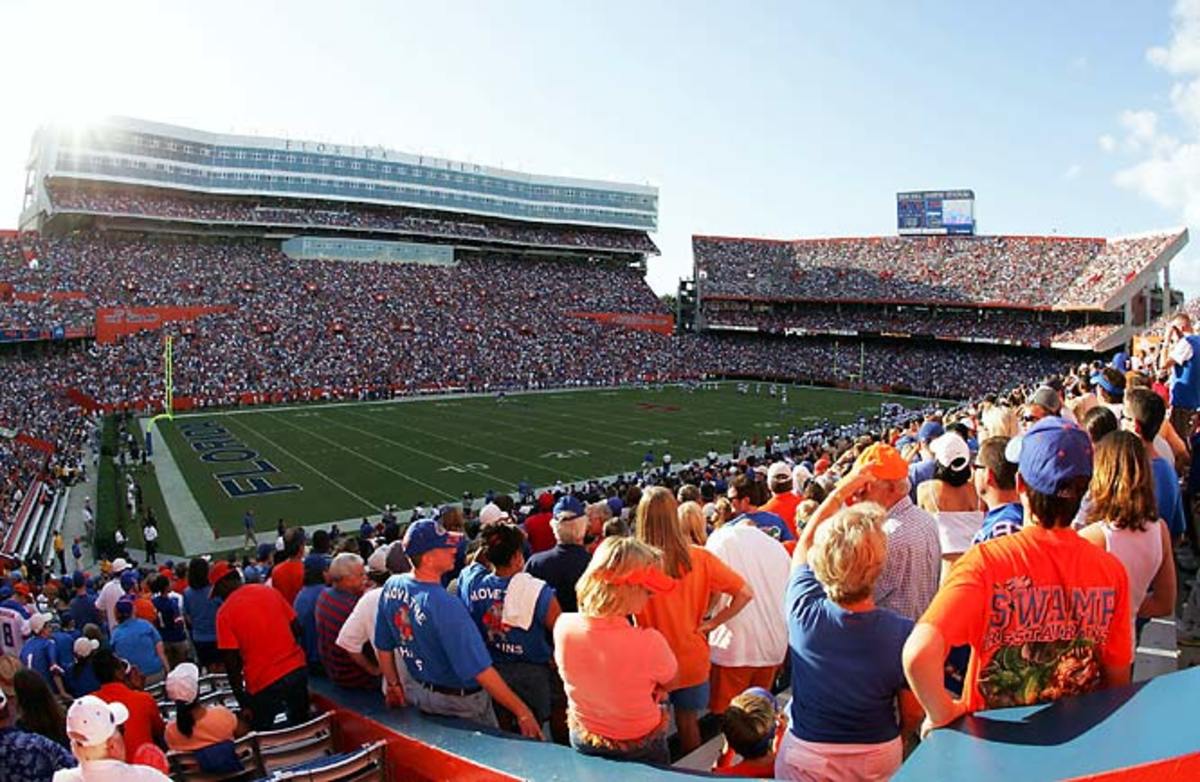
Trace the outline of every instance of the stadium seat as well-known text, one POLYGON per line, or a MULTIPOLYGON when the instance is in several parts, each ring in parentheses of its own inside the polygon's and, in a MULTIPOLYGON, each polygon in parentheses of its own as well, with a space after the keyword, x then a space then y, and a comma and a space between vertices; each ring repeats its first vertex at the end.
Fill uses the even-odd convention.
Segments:
POLYGON ((269 773, 334 754, 332 726, 332 713, 325 713, 301 725, 274 731, 260 731, 253 734, 257 750, 265 771, 269 773))
POLYGON ((234 752, 242 764, 243 770, 226 774, 212 774, 201 770, 200 764, 194 752, 168 752, 167 757, 172 777, 178 782, 233 782, 237 780, 256 779, 264 775, 263 766, 259 758, 254 734, 249 734, 234 742, 234 752))
POLYGON ((302 780, 306 782, 382 782, 386 777, 385 749, 387 742, 379 741, 352 752, 333 755, 279 771, 272 775, 272 782, 282 782, 286 780, 302 780))

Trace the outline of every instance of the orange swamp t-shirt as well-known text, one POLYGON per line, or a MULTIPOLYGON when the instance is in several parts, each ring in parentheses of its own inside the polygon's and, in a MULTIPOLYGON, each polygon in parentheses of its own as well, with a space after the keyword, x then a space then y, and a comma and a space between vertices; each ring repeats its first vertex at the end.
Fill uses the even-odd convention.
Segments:
POLYGON ((948 647, 970 645, 972 654, 964 682, 963 696, 970 711, 1042 703, 1095 690, 1101 685, 1103 666, 1128 666, 1133 660, 1128 580, 1123 564, 1112 555, 1086 541, 1070 528, 1049 530, 1031 523, 1019 532, 974 546, 957 562, 920 621, 939 628, 948 647))

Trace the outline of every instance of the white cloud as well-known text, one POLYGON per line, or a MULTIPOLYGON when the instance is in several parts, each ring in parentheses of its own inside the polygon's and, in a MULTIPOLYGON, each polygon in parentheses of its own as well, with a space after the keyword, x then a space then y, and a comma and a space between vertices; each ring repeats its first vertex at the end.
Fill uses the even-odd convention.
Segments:
POLYGON ((1063 172, 1063 178, 1067 180, 1073 180, 1077 178, 1082 171, 1082 167, 1077 163, 1071 165, 1063 172))
MULTIPOLYGON (((1123 111, 1118 119, 1126 134, 1121 145, 1124 149, 1141 157, 1139 161, 1117 172, 1113 181, 1119 186, 1135 192, 1172 212, 1194 228, 1200 227, 1200 0, 1176 0, 1172 13, 1172 35, 1166 46, 1154 46, 1145 53, 1148 61, 1175 77, 1169 91, 1171 114, 1161 118, 1156 112, 1144 109, 1123 111), (1164 131, 1160 120, 1173 122, 1180 130, 1178 137, 1164 131)), ((1103 151, 1113 151, 1117 145, 1116 139, 1107 134, 1100 136, 1099 143, 1103 151)), ((1194 229, 1193 236, 1200 236, 1194 229)))
POLYGON ((1082 71, 1087 69, 1089 62, 1087 57, 1082 55, 1076 57, 1071 60, 1070 65, 1071 69, 1078 71, 1082 71))

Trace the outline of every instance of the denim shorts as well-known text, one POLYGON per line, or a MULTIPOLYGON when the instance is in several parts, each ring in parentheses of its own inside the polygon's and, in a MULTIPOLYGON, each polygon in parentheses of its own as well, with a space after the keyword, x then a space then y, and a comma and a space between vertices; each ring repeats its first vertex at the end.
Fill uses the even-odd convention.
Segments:
POLYGON ((676 708, 691 711, 700 711, 708 707, 710 692, 710 683, 706 681, 696 685, 671 691, 669 695, 670 703, 676 708))

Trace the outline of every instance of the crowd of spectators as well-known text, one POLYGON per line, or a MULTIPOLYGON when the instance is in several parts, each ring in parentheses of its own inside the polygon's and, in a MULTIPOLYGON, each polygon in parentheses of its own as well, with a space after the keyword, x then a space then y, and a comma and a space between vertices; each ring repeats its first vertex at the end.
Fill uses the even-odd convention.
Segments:
POLYGON ((1031 346, 1048 346, 1054 342, 1090 346, 1121 328, 1120 323, 1086 323, 1079 317, 1065 313, 1009 310, 974 310, 970 311, 844 304, 840 305, 807 304, 802 306, 777 305, 723 300, 705 300, 704 317, 706 327, 753 327, 762 332, 781 334, 793 330, 814 334, 858 332, 897 334, 912 336, 992 341, 1031 346))
POLYGON ((52 184, 48 188, 55 210, 102 215, 142 218, 147 217, 208 224, 285 227, 292 229, 336 229, 396 234, 415 237, 432 237, 555 248, 584 249, 656 254, 659 250, 645 232, 613 230, 588 227, 559 227, 508 222, 397 207, 387 207, 339 202, 321 202, 276 198, 193 198, 165 193, 127 191, 115 192, 80 189, 52 184))
POLYGON ((791 299, 826 301, 880 301, 958 304, 984 303, 1031 307, 1066 306, 1081 308, 1097 307, 1179 240, 1179 231, 1120 240, 1047 237, 887 237, 782 241, 694 236, 693 249, 702 296, 745 296, 770 300, 791 299))
MULTIPOLYGON (((1168 390, 1154 378, 1096 362, 1045 376, 1027 362, 1026 382, 1010 387, 998 377, 972 402, 913 410, 892 406, 848 424, 817 423, 755 447, 675 465, 648 463, 626 476, 510 496, 491 492, 484 503, 418 508, 405 520, 390 507, 352 534, 281 527, 278 537, 228 557, 139 566, 122 557, 100 561, 92 572, 0 571, 0 620, 21 637, 2 648, 21 668, 0 691, 0 766, 35 782, 101 779, 99 768, 154 782, 168 769, 162 750, 202 751, 226 745, 247 731, 288 727, 309 719, 308 681, 325 676, 332 687, 379 693, 385 703, 569 745, 582 754, 665 764, 694 749, 703 738, 697 715, 712 713, 726 744, 713 769, 722 775, 801 779, 890 779, 919 738, 977 710, 1044 703, 1128 683, 1141 624, 1176 610, 1175 558, 1184 564, 1185 539, 1153 483, 1191 450, 1166 419, 1168 390), (1056 632, 1045 637, 1017 611, 994 612, 1029 591, 1080 597, 1047 600, 1056 632), (221 674, 234 708, 199 701, 198 681, 202 673, 221 674), (792 701, 781 710, 774 693, 787 684, 792 701), (964 499, 967 511, 951 510, 949 497, 964 499), (1120 395, 1122 423, 1110 412, 1120 395), (1106 611, 1089 610, 1104 595, 1106 611)), ((1176 382, 1200 389, 1200 374, 1176 382)))

